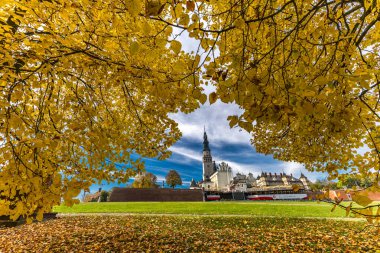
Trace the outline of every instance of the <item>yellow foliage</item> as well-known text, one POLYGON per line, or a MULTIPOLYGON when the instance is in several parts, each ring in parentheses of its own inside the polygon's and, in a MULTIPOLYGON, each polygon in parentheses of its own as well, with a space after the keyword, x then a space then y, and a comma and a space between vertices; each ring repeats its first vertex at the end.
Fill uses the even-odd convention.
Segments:
POLYGON ((367 206, 373 202, 374 201, 378 201, 379 191, 379 190, 378 186, 372 186, 368 188, 363 190, 353 191, 350 192, 353 201, 354 201, 360 205, 363 206, 367 206))
POLYGON ((209 99, 210 104, 212 104, 216 102, 217 98, 217 96, 215 92, 212 92, 211 94, 210 92, 209 99))
POLYGON ((350 212, 352 206, 352 202, 351 201, 350 206, 349 204, 346 208, 346 216, 348 216, 350 212))
POLYGON ((50 211, 52 206, 60 203, 61 197, 68 206, 78 202, 75 198, 82 189, 86 189, 92 184, 103 180, 125 182, 144 166, 131 158, 131 153, 146 157, 166 158, 170 153, 167 149, 181 137, 177 124, 167 115, 179 111, 188 113, 199 107, 198 101, 205 102, 198 75, 194 75, 194 69, 188 68, 195 57, 181 51, 181 43, 171 39, 173 28, 151 19, 168 10, 166 1, 143 1, 129 0, 124 3, 110 0, 101 1, 75 0, 61 1, 11 0, 0 3, 0 139, 0 191, 1 195, 0 214, 9 214, 14 220, 20 216, 41 218, 42 213, 50 211), (121 170, 115 164, 131 164, 121 170), (200 94, 195 98, 192 93, 195 89, 200 94))
POLYGON ((300 190, 300 186, 296 184, 294 184, 293 183, 292 188, 294 192, 298 192, 300 190))

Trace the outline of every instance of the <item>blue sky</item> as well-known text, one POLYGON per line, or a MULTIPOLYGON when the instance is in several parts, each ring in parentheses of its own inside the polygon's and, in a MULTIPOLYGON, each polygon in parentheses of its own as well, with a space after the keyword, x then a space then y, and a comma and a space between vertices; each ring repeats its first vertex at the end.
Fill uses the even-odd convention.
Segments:
MULTIPOLYGON (((246 132, 237 128, 230 129, 227 119, 227 115, 239 114, 241 112, 237 105, 231 104, 225 104, 218 100, 215 104, 211 105, 207 102, 197 110, 190 114, 186 114, 180 113, 171 115, 178 123, 183 136, 175 145, 170 148, 172 155, 168 160, 160 161, 155 159, 145 158, 146 170, 156 175, 158 179, 157 182, 161 184, 169 170, 173 169, 178 171, 183 181, 183 187, 188 187, 192 177, 198 182, 202 177, 202 155, 203 129, 206 128, 207 133, 213 159, 218 163, 223 161, 228 163, 232 167, 234 175, 238 172, 246 174, 250 172, 256 176, 262 171, 276 173, 284 172, 288 174, 292 174, 298 177, 302 171, 312 182, 318 179, 326 178, 327 174, 306 171, 302 164, 291 162, 284 162, 273 159, 272 156, 256 153, 254 148, 250 144, 250 135, 246 132)), ((125 184, 120 185, 114 184, 106 184, 102 185, 92 185, 91 192, 97 191, 99 187, 107 190, 115 186, 120 186, 124 188, 125 184)), ((209 93, 211 88, 206 89, 206 93, 209 93)))

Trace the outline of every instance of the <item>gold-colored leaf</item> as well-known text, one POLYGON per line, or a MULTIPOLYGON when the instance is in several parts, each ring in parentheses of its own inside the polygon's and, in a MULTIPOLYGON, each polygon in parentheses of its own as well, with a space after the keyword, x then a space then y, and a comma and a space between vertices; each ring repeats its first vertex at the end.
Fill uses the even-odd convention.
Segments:
POLYGON ((216 102, 217 98, 217 94, 214 92, 213 92, 209 94, 209 98, 210 104, 212 104, 216 102))
POLYGON ((199 99, 202 105, 203 104, 207 101, 207 95, 203 94, 202 93, 199 99))
POLYGON ((195 9, 195 2, 193 1, 186 1, 186 8, 190 11, 194 11, 195 9))
POLYGON ((171 40, 170 48, 177 54, 179 54, 181 50, 182 46, 182 45, 179 41, 173 40, 172 42, 171 40))
POLYGON ((238 120, 238 116, 234 115, 235 116, 228 116, 227 120, 231 121, 229 123, 230 128, 234 127, 238 122, 239 118, 238 120))
POLYGON ((351 201, 350 206, 349 204, 346 208, 346 216, 348 216, 350 212, 352 206, 352 202, 351 201))
POLYGON ((294 184, 293 186, 292 184, 292 188, 294 192, 298 192, 300 190, 300 186, 298 184, 294 184))

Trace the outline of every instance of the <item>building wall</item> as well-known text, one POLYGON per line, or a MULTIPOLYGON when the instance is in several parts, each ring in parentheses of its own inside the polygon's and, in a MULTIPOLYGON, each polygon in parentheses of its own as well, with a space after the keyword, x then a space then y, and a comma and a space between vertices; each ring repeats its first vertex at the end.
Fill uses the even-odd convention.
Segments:
POLYGON ((150 201, 166 202, 175 201, 203 201, 203 194, 202 190, 198 189, 191 190, 185 189, 153 189, 143 188, 139 189, 135 188, 117 188, 119 187, 113 189, 110 195, 109 200, 111 202, 117 202, 150 201))
POLYGON ((261 187, 267 186, 267 181, 266 183, 265 177, 260 177, 260 178, 257 183, 258 186, 261 187))
POLYGON ((246 192, 247 190, 247 184, 245 183, 237 183, 235 186, 235 191, 246 192))
POLYGON ((216 186, 215 181, 211 181, 207 182, 203 182, 202 184, 202 188, 205 190, 216 190, 216 186))
POLYGON ((227 191, 229 188, 229 184, 233 177, 231 171, 218 171, 218 176, 217 174, 218 180, 218 190, 227 191))

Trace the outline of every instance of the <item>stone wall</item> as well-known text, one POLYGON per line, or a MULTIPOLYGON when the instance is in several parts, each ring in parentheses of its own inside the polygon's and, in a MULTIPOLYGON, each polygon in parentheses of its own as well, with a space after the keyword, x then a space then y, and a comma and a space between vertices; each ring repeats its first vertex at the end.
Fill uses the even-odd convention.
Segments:
POLYGON ((128 202, 151 201, 163 202, 176 201, 203 201, 203 194, 202 190, 198 189, 194 189, 190 190, 186 189, 148 189, 126 188, 114 188, 111 193, 109 199, 110 202, 128 202))

